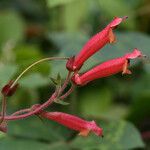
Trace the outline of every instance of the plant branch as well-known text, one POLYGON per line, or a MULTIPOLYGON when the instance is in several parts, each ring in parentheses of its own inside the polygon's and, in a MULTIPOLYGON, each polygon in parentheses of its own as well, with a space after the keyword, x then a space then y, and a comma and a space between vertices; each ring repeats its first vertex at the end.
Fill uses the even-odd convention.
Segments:
POLYGON ((75 85, 73 83, 71 87, 64 95, 60 96, 61 101, 62 100, 69 96, 73 91, 75 87, 75 85))
POLYGON ((54 92, 50 98, 44 103, 38 107, 36 109, 25 114, 20 115, 16 116, 10 116, 12 115, 8 116, 6 116, 5 115, 4 120, 16 120, 23 119, 38 113, 42 110, 46 108, 55 100, 56 96, 56 92, 54 92))
POLYGON ((10 88, 12 88, 23 75, 30 69, 34 66, 40 63, 45 61, 56 60, 66 60, 69 58, 67 57, 50 57, 42 59, 38 61, 37 61, 26 68, 16 79, 13 83, 10 88))
MULTIPOLYGON (((56 89, 56 90, 52 95, 46 102, 41 105, 40 105, 33 110, 31 108, 33 107, 21 110, 18 111, 9 116, 5 116, 4 119, 7 120, 14 120, 23 119, 33 115, 37 114, 42 110, 46 108, 53 103, 53 101, 61 94, 66 87, 69 81, 70 81, 70 77, 71 73, 69 72, 65 81, 63 85, 60 89, 61 90, 58 89, 56 89), (23 112, 27 112, 27 113, 19 115, 21 113, 25 113, 23 112), (59 95, 58 94, 58 90, 59 90, 59 95)), ((70 94, 68 92, 65 97, 70 94)), ((1 117, 0 119, 2 119, 1 117)))
POLYGON ((10 115, 13 116, 19 115, 25 113, 27 113, 31 111, 31 108, 26 108, 28 109, 22 109, 18 111, 17 111, 14 113, 10 115))
POLYGON ((0 121, 0 125, 3 121, 5 116, 6 110, 6 98, 7 97, 3 96, 2 103, 1 116, 0 121))
MULTIPOLYGON (((11 115, 7 116, 2 115, 2 117, 0 117, 1 120, 14 120, 23 119, 33 115, 37 114, 42 110, 46 108, 53 103, 54 100, 60 96, 67 86, 70 80, 71 72, 68 72, 68 74, 65 80, 63 86, 59 88, 55 90, 55 91, 52 95, 46 102, 42 104, 37 107, 34 108, 36 109, 32 109, 34 105, 30 108, 20 110, 15 112, 11 115), (24 113, 26 114, 21 114, 24 113)), ((48 58, 42 59, 34 63, 25 69, 17 78, 13 83, 11 86, 12 87, 16 84, 18 80, 22 77, 25 72, 26 72, 31 68, 37 64, 38 64, 44 61, 56 59, 69 59, 65 57, 50 57, 52 58, 48 58)), ((73 90, 73 85, 70 90, 67 93, 62 96, 61 95, 61 99, 62 99, 68 96, 73 90)), ((4 110, 6 109, 4 106, 3 108, 5 108, 4 110)))

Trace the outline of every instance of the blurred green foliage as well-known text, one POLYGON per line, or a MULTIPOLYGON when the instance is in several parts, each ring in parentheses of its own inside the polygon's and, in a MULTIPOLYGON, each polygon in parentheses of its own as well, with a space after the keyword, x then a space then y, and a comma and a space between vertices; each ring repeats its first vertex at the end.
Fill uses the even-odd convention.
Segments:
MULTIPOLYGON (((136 47, 142 51, 145 55, 149 55, 150 29, 149 30, 150 16, 150 0, 118 0, 114 1, 110 0, 40 0, 13 0, 0 0, 0 87, 4 86, 9 80, 13 79, 25 68, 32 63, 45 57, 56 56, 72 56, 78 53, 87 40, 94 34, 102 29, 115 16, 129 16, 128 20, 120 25, 117 30, 117 43, 113 45, 106 45, 103 49, 88 60, 82 70, 83 72, 91 67, 108 59, 120 56, 136 47)), ((94 118, 104 129, 104 139, 91 135, 86 138, 78 137, 75 133, 56 123, 44 120, 43 124, 38 118, 34 117, 21 121, 9 122, 9 131, 7 135, 0 133, 0 150, 21 150, 27 149, 30 150, 34 149, 41 150, 70 150, 74 149, 85 150, 115 150, 134 149, 139 148, 148 150, 150 147, 149 139, 142 136, 150 130, 150 70, 149 59, 148 58, 131 62, 133 74, 129 76, 123 76, 120 74, 107 78, 94 81, 84 87, 78 87, 66 100, 71 105, 62 106, 58 104, 53 105, 49 110, 63 111, 69 113, 73 113, 89 120, 94 118)), ((41 103, 48 99, 54 87, 49 77, 57 78, 58 71, 63 79, 66 77, 65 62, 59 61, 53 62, 48 62, 38 65, 29 72, 19 81, 20 87, 16 93, 8 103, 8 114, 21 108, 28 107, 35 103, 41 103)))

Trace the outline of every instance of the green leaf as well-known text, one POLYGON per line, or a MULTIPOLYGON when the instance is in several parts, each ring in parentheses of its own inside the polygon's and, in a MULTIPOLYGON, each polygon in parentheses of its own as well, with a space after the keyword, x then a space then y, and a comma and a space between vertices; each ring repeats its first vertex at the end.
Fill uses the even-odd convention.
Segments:
POLYGON ((19 149, 23 150, 27 150, 26 149, 30 150, 34 149, 39 150, 37 149, 42 150, 40 149, 44 150, 48 150, 48 148, 47 144, 44 144, 36 141, 28 140, 19 139, 18 137, 18 139, 14 138, 12 138, 6 137, 8 138, 4 138, 0 140, 1 150, 9 150, 11 146, 11 150, 21 150, 19 149))
POLYGON ((112 104, 108 110, 104 112, 100 113, 99 117, 100 115, 101 117, 110 121, 118 120, 123 118, 126 117, 129 111, 129 108, 125 105, 121 104, 123 105, 119 104, 112 104))
POLYGON ((62 100, 58 99, 57 98, 54 102, 58 104, 64 105, 68 105, 70 104, 62 100))
POLYGON ((47 3, 49 7, 55 7, 61 5, 67 4, 75 0, 47 0, 47 3))
POLYGON ((57 79, 50 77, 50 78, 54 85, 58 85, 57 79))
POLYGON ((61 86, 61 77, 59 73, 57 74, 57 78, 54 78, 50 77, 51 80, 55 85, 60 86, 61 86))
POLYGON ((11 41, 18 42, 20 40, 22 40, 24 32, 24 24, 20 16, 14 11, 4 11, 0 13, 0 35, 1 33, 0 40, 0 46, 1 46, 7 42, 9 40, 13 40, 11 41))
POLYGON ((89 38, 90 37, 85 34, 77 33, 61 32, 57 33, 59 32, 52 32, 54 33, 50 33, 48 37, 61 51, 60 50, 60 55, 71 56, 75 55, 82 47, 86 42, 89 38))
POLYGON ((132 93, 132 96, 135 100, 136 102, 136 98, 137 100, 140 96, 144 96, 145 95, 146 97, 150 96, 149 94, 150 92, 150 83, 149 85, 150 81, 149 74, 147 73, 143 73, 142 75, 138 80, 138 82, 135 81, 135 83, 131 85, 131 89, 130 89, 132 93))
POLYGON ((59 142, 53 143, 51 144, 38 141, 30 139, 23 139, 10 137, 6 137, 6 138, 1 139, 0 143, 1 147, 1 150, 10 150, 10 146, 11 148, 11 150, 28 150, 26 149, 31 150, 35 149, 38 150, 61 150, 59 149, 64 150, 69 150, 69 149, 65 143, 63 142, 59 142))
POLYGON ((57 75, 57 79, 60 84, 61 84, 61 76, 59 72, 57 75))
POLYGON ((150 81, 149 75, 148 73, 144 73, 139 79, 135 79, 139 81, 137 82, 136 80, 135 82, 132 86, 131 84, 132 101, 131 105, 130 106, 130 112, 128 114, 128 119, 137 124, 140 124, 146 120, 146 118, 149 118, 150 114, 150 100, 149 102, 150 98, 150 83, 149 85, 150 81))
POLYGON ((69 130, 62 126, 54 122, 49 120, 45 120, 45 118, 43 122, 37 117, 33 117, 23 120, 20 121, 20 120, 13 122, 9 122, 9 126, 8 133, 9 136, 13 136, 20 137, 28 139, 32 139, 36 140, 40 139, 46 141, 44 140, 51 142, 61 141, 65 141, 70 135, 70 130, 69 130))
POLYGON ((110 108, 112 101, 112 94, 110 90, 106 88, 101 89, 99 88, 96 89, 91 87, 92 88, 87 88, 87 90, 85 90, 85 91, 81 93, 80 97, 80 101, 79 108, 81 112, 85 115, 89 116, 90 115, 96 116, 100 116, 106 113, 110 108))
POLYGON ((144 146, 144 144, 141 138, 139 133, 135 127, 131 123, 124 121, 121 121, 117 122, 113 122, 109 124, 104 125, 104 129, 107 129, 105 130, 104 131, 104 137, 103 139, 96 136, 90 136, 86 138, 78 137, 71 143, 71 146, 77 149, 86 150, 94 150, 92 149, 99 150, 112 150, 112 146, 115 150, 125 149, 124 150, 128 149, 139 148, 143 148, 144 146))
POLYGON ((66 31, 73 32, 79 31, 80 24, 81 26, 83 23, 83 19, 84 21, 86 17, 88 12, 89 4, 88 6, 88 1, 82 0, 83 1, 77 0, 64 6, 64 11, 62 13, 64 27, 66 31), (80 10, 81 11, 76 11, 76 10, 80 10))
MULTIPOLYGON (((97 53, 93 59, 96 59, 96 61, 101 61, 119 56, 120 56, 128 52, 130 52, 134 49, 132 48, 137 48, 141 50, 144 54, 148 55, 149 53, 148 47, 149 45, 150 38, 148 35, 138 32, 118 32, 116 33, 117 39, 117 43, 113 44, 107 44, 101 51, 97 53)), ((58 47, 61 51, 60 52, 61 55, 70 56, 76 55, 87 41, 88 41, 89 37, 87 35, 79 33, 72 34, 70 33, 53 33, 49 35, 49 37, 58 47)))
POLYGON ((35 73, 31 73, 33 74, 30 74, 24 77, 20 80, 20 85, 26 88, 36 88, 47 85, 49 83, 48 80, 49 79, 44 78, 41 74, 35 73))

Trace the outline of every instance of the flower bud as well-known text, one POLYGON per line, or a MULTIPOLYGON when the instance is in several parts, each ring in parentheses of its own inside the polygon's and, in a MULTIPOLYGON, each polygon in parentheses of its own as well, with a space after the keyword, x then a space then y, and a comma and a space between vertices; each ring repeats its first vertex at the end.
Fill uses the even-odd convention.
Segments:
POLYGON ((11 86, 13 83, 13 81, 11 81, 3 87, 1 91, 1 92, 4 96, 8 96, 8 97, 13 95, 18 87, 19 84, 15 84, 12 88, 11 86))

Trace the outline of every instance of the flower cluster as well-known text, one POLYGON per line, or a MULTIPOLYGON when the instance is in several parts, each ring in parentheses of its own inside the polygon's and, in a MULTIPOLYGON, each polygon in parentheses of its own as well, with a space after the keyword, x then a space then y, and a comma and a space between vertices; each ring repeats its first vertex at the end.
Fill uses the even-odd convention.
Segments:
POLYGON ((117 73, 122 72, 122 74, 131 74, 131 72, 128 68, 128 67, 130 64, 130 59, 134 59, 138 57, 142 57, 142 54, 136 47, 133 51, 133 52, 125 54, 124 56, 106 61, 101 64, 82 74, 80 74, 78 73, 81 68, 86 60, 100 49, 106 45, 108 43, 112 43, 116 42, 116 38, 113 32, 114 29, 123 21, 128 17, 119 18, 117 17, 100 32, 95 35, 85 44, 81 50, 78 55, 71 57, 68 61, 66 65, 66 67, 69 71, 73 71, 74 73, 73 77, 72 78, 73 83, 77 85, 84 85, 91 81, 92 81, 99 78, 110 76, 117 73))
POLYGON ((82 74, 78 73, 86 60, 102 48, 107 44, 116 42, 116 38, 114 33, 114 29, 123 21, 128 17, 118 18, 117 16, 113 21, 106 26, 103 30, 95 35, 85 44, 81 50, 77 55, 70 58, 63 57, 55 57, 45 58, 38 61, 34 63, 27 68, 19 75, 15 81, 11 81, 3 87, 1 92, 3 96, 2 105, 2 110, 0 116, 0 131, 5 132, 7 131, 7 122, 10 120, 14 120, 26 118, 33 115, 38 115, 61 124, 73 130, 78 131, 80 136, 87 136, 89 132, 93 132, 98 136, 103 136, 103 129, 97 125, 95 121, 87 121, 73 115, 68 114, 61 112, 48 112, 44 110, 54 102, 63 103, 59 101, 61 101, 69 95, 73 90, 75 85, 84 85, 96 79, 105 77, 110 76, 117 73, 122 72, 122 74, 131 74, 131 72, 128 68, 130 64, 130 59, 134 59, 138 57, 142 57, 142 53, 136 48, 130 53, 128 53, 121 57, 113 59, 107 61, 102 63, 88 71, 82 74), (68 60, 65 67, 69 70, 66 79, 62 85, 61 82, 56 82, 60 79, 58 75, 58 79, 53 79, 54 82, 61 85, 55 87, 57 87, 55 91, 51 96, 45 103, 41 104, 36 104, 28 108, 20 110, 8 116, 5 116, 6 112, 6 99, 14 94, 18 86, 17 82, 24 73, 32 67, 41 62, 49 60, 68 60), (65 89, 70 81, 74 82, 73 83, 70 89, 64 94, 65 89))

